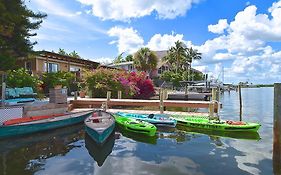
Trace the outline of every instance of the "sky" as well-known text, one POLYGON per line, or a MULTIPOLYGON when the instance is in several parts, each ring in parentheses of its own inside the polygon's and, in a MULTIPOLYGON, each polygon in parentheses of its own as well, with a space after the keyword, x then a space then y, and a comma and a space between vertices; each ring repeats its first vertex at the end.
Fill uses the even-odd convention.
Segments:
POLYGON ((218 79, 227 83, 249 82, 254 84, 261 83, 270 83, 281 82, 281 0, 174 0, 61 0, 26 0, 25 3, 28 8, 36 12, 45 12, 48 16, 36 32, 37 36, 30 39, 39 43, 34 46, 34 50, 44 50, 57 52, 59 48, 63 48, 67 52, 75 51, 84 58, 103 63, 108 63, 124 51, 124 56, 135 52, 142 47, 147 47, 155 51, 166 50, 173 46, 177 40, 184 42, 186 46, 196 48, 202 55, 202 59, 193 61, 192 66, 204 73, 208 73, 210 78, 218 79))

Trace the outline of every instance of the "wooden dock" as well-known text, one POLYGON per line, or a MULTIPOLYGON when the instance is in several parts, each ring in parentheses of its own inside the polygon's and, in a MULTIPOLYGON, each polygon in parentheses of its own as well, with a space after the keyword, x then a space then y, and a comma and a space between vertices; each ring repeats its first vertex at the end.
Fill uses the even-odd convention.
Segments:
MULTIPOLYGON (((120 106, 160 106, 160 100, 149 100, 129 99, 109 99, 109 100, 105 98, 83 98, 85 99, 71 100, 70 102, 73 106, 73 108, 87 108, 100 107, 104 104, 107 103, 107 107, 120 106)), ((163 106, 166 107, 178 107, 199 108, 209 108, 209 107, 211 103, 210 101, 191 101, 171 100, 163 100, 163 106)), ((218 108, 218 104, 216 102, 214 105, 215 112, 218 108)), ((220 106, 222 107, 221 103, 220 106)))

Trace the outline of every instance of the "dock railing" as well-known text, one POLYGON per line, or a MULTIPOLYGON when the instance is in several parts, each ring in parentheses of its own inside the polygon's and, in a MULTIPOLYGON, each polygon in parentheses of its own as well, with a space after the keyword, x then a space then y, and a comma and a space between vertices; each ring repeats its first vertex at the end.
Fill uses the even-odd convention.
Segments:
POLYGON ((160 112, 164 112, 166 106, 167 107, 174 107, 195 108, 205 108, 209 109, 210 105, 213 106, 213 107, 215 114, 218 110, 218 106, 219 104, 222 108, 222 104, 218 102, 214 103, 211 101, 191 101, 171 100, 167 100, 167 93, 165 90, 161 90, 159 101, 158 99, 151 100, 135 99, 111 99, 111 92, 107 92, 107 98, 86 98, 74 100, 70 100, 70 104, 72 104, 74 108, 88 108, 101 107, 102 104, 106 103, 106 109, 107 109, 114 106, 119 106, 144 107, 148 106, 149 107, 159 107, 160 112))

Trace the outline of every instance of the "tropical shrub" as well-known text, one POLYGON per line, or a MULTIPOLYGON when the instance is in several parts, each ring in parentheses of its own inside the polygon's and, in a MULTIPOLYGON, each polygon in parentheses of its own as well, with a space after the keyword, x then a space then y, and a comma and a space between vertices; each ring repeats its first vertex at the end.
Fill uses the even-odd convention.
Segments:
POLYGON ((147 99, 155 94, 155 91, 153 83, 151 79, 146 76, 148 75, 144 72, 135 73, 137 72, 131 72, 129 77, 128 78, 129 82, 135 86, 136 91, 134 95, 135 98, 147 99))
MULTIPOLYGON (((95 97, 106 97, 107 90, 108 91, 117 92, 117 91, 122 89, 122 86, 117 76, 118 70, 114 70, 108 69, 100 68, 90 72, 85 72, 84 78, 87 86, 89 88, 87 89, 92 91, 92 96, 95 97)), ((112 93, 113 97, 115 96, 114 92, 113 94, 112 93)))
POLYGON ((140 73, 130 72, 125 71, 100 68, 92 72, 87 72, 85 75, 85 81, 89 90, 92 90, 93 97, 105 97, 107 91, 112 91, 112 96, 115 97, 117 96, 117 91, 123 91, 123 98, 141 98, 143 99, 151 97, 155 93, 154 88, 154 84, 153 86, 152 80, 147 78, 146 73, 142 72, 140 73))
POLYGON ((58 72, 44 73, 43 76, 43 82, 45 90, 50 88, 54 88, 57 85, 62 85, 64 87, 70 88, 74 82, 75 78, 75 75, 73 73, 69 72, 64 72, 60 71, 58 72))
POLYGON ((24 87, 32 87, 34 91, 38 91, 39 86, 42 84, 42 81, 39 80, 38 76, 34 75, 30 75, 27 70, 26 70, 22 68, 21 69, 13 70, 8 71, 7 78, 6 82, 8 87, 14 88, 17 87, 19 88, 24 87))

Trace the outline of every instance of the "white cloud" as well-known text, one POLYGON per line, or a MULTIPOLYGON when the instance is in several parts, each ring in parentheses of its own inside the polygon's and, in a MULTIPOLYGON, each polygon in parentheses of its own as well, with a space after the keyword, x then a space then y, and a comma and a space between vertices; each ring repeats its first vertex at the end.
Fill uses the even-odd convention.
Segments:
POLYGON ((104 57, 99 57, 101 58, 90 59, 93 61, 101 63, 102 65, 106 65, 107 64, 112 63, 113 59, 114 58, 104 57))
POLYGON ((247 7, 242 11, 237 14, 234 21, 230 23, 230 30, 235 33, 241 35, 242 35, 247 39, 252 40, 273 41, 281 41, 281 1, 277 2, 279 3, 274 3, 272 7, 268 9, 272 17, 270 17, 266 14, 256 14, 257 8, 256 6, 252 5, 247 7))
POLYGON ((131 28, 124 29, 116 28, 110 32, 112 36, 117 36, 119 39, 110 43, 117 43, 120 52, 137 50, 140 46, 146 46, 154 50, 165 50, 174 45, 174 42, 178 40, 183 41, 188 47, 192 46, 200 52, 202 53, 202 60, 193 62, 196 68, 216 77, 219 75, 219 71, 223 65, 224 66, 226 81, 231 82, 237 82, 251 79, 254 83, 263 82, 267 82, 271 83, 275 81, 281 81, 281 51, 275 50, 269 45, 269 42, 274 41, 281 41, 281 26, 281 1, 272 4, 274 5, 268 9, 269 14, 257 14, 256 12, 257 8, 252 5, 237 13, 233 21, 230 21, 228 26, 227 20, 223 19, 219 20, 217 25, 209 25, 208 27, 211 32, 217 33, 220 35, 215 38, 207 40, 204 44, 198 46, 192 45, 191 41, 186 41, 183 34, 156 34, 151 37, 145 45, 141 35, 135 30, 131 28))
POLYGON ((158 17, 162 19, 173 19, 178 16, 182 16, 191 8, 194 3, 199 3, 200 0, 144 0, 140 1, 132 0, 114 0, 116 1, 108 0, 76 0, 85 5, 92 6, 92 14, 104 20, 110 20, 129 21, 133 18, 138 18, 153 14, 151 12, 157 12, 158 17))
POLYGON ((222 61, 227 60, 231 60, 237 58, 237 56, 230 53, 216 53, 213 58, 215 60, 222 61))
POLYGON ((280 74, 281 72, 279 65, 281 65, 281 51, 274 51, 268 42, 281 42, 281 0, 272 5, 268 10, 269 14, 257 14, 257 8, 253 5, 247 7, 242 11, 238 12, 234 20, 230 22, 227 27, 227 21, 223 22, 224 19, 219 20, 217 25, 208 25, 208 30, 214 33, 221 33, 218 37, 208 40, 204 44, 196 47, 203 53, 203 57, 201 64, 219 63, 228 62, 228 66, 225 73, 231 82, 236 81, 237 82, 243 79, 249 79, 255 82, 272 82, 281 80, 280 74))
POLYGON ((130 27, 131 28, 123 28, 115 26, 115 27, 112 28, 107 32, 109 36, 118 38, 118 40, 114 41, 112 41, 108 44, 113 44, 117 43, 118 51, 120 53, 124 52, 131 53, 132 53, 136 51, 140 48, 143 47, 144 40, 143 39, 138 33, 137 31, 130 27))
POLYGON ((208 26, 208 30, 213 33, 221 34, 225 31, 224 30, 228 28, 228 26, 227 19, 221 19, 217 22, 219 23, 215 25, 210 25, 208 26))
MULTIPOLYGON (((103 29, 90 22, 86 19, 82 17, 81 16, 82 12, 78 11, 79 12, 72 11, 67 8, 65 4, 62 4, 57 1, 51 0, 45 1, 47 0, 32 0, 34 1, 27 2, 25 3, 30 3, 30 4, 35 6, 35 8, 39 10, 48 14, 48 17, 44 20, 43 24, 44 26, 44 22, 52 20, 54 20, 54 16, 55 17, 59 17, 61 19, 71 23, 75 25, 75 26, 79 26, 83 28, 84 29, 103 34, 106 34, 106 31, 103 29)), ((55 18, 55 19, 57 22, 57 18, 55 18)))
POLYGON ((152 50, 158 51, 163 50, 167 50, 174 45, 176 41, 183 41, 183 34, 178 34, 174 35, 173 32, 171 35, 167 34, 164 34, 163 36, 160 34, 156 34, 153 36, 152 37, 146 46, 152 50))

